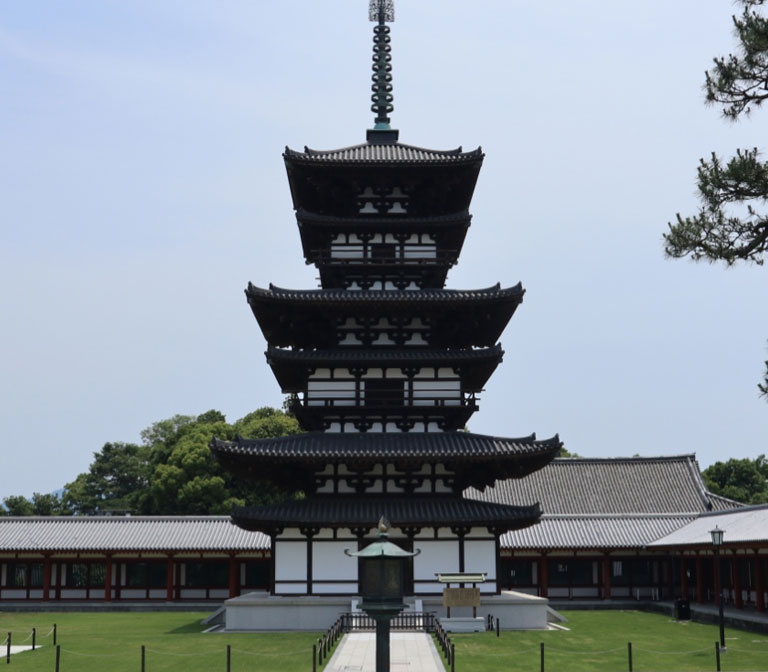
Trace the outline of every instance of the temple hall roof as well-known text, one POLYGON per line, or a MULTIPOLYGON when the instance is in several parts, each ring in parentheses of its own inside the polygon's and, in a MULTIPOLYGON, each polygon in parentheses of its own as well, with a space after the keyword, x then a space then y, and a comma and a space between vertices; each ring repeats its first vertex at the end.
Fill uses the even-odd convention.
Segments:
MULTIPOLYGON (((545 514, 612 514, 699 513, 726 505, 729 501, 712 495, 706 489, 694 454, 676 456, 640 458, 558 458, 542 469, 523 480, 502 481, 480 493, 468 489, 467 496, 509 504, 518 504, 534 498, 540 501, 545 514)), ((741 505, 730 501, 731 508, 741 505)))

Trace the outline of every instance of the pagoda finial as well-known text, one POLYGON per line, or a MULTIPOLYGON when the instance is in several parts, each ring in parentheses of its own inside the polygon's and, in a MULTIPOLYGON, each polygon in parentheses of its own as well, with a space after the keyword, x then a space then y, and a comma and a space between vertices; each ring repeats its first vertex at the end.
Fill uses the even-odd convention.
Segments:
POLYGON ((367 132, 368 141, 372 143, 381 144, 396 142, 398 138, 398 131, 391 128, 389 115, 393 110, 391 50, 389 33, 391 29, 385 23, 394 21, 394 0, 369 0, 369 20, 378 23, 374 27, 373 48, 372 103, 371 110, 376 114, 374 128, 367 132))

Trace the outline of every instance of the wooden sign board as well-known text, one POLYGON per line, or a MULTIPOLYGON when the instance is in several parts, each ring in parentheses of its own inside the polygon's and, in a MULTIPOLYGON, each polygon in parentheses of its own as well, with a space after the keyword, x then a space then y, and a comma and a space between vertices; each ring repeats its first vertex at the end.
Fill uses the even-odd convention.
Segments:
POLYGON ((480 588, 445 588, 443 591, 443 607, 479 607, 481 603, 480 598, 480 588))

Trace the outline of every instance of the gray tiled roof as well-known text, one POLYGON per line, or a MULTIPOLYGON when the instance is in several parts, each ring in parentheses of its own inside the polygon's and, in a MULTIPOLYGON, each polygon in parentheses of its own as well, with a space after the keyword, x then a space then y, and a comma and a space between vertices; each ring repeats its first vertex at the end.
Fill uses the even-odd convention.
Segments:
POLYGON ((441 164, 450 163, 463 163, 481 160, 483 156, 481 148, 468 152, 463 152, 461 147, 453 150, 442 151, 422 148, 400 143, 382 144, 374 144, 365 143, 335 150, 316 150, 305 147, 303 152, 296 151, 286 147, 284 157, 288 161, 297 161, 325 163, 343 163, 366 164, 393 163, 437 163, 441 164))
POLYGON ((724 541, 726 545, 758 542, 762 544, 768 543, 768 505, 761 505, 742 508, 725 512, 720 511, 704 514, 689 524, 658 539, 651 543, 650 547, 679 546, 699 546, 711 548, 712 544, 710 530, 717 526, 724 531, 724 541))
POLYGON ((269 538, 260 533, 248 532, 234 526, 228 516, 191 516, 187 517, 147 516, 126 517, 118 516, 72 517, 0 517, 0 549, 4 552, 27 551, 188 551, 201 552, 224 551, 257 551, 269 549, 269 538))
POLYGON ((679 514, 658 514, 572 515, 553 515, 543 515, 538 524, 528 528, 506 533, 501 538, 501 547, 506 549, 521 550, 536 550, 636 548, 644 546, 656 539, 694 520, 696 514, 683 515, 679 514))
MULTIPOLYGON (((509 504, 517 504, 534 500, 540 501, 545 514, 609 514, 694 513, 706 511, 713 506, 711 494, 706 491, 694 454, 668 457, 644 458, 558 458, 544 468, 522 480, 501 482, 481 493, 470 489, 466 494, 470 497, 509 504)), ((721 500, 716 506, 725 505, 721 500)))
POLYGON ((264 289, 249 283, 246 293, 248 297, 256 297, 277 300, 288 300, 311 303, 326 302, 336 302, 348 304, 413 303, 442 303, 447 302, 489 300, 509 298, 522 298, 525 291, 520 283, 510 288, 501 288, 500 284, 485 288, 473 290, 425 289, 411 291, 405 290, 380 290, 358 291, 343 289, 325 289, 295 290, 278 287, 270 283, 269 288, 264 289))

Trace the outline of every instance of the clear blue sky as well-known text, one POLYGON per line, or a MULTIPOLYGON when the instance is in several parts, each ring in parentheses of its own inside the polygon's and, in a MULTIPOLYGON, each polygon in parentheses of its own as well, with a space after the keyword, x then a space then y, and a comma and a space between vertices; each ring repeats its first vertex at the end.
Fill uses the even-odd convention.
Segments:
MULTIPOLYGON (((247 284, 315 287, 315 269, 304 265, 281 157, 284 146, 334 148, 362 142, 372 122, 369 104, 371 26, 365 0, 255 2, 243 0, 6 0, 0 6, 0 424, 3 445, 0 496, 51 491, 74 479, 106 441, 138 441, 140 429, 164 417, 220 409, 231 421, 262 405, 280 405, 283 398, 263 358, 265 343, 241 292, 247 284)), ((701 84, 712 57, 733 49, 730 16, 737 8, 726 0, 648 0, 641 2, 397 0, 397 20, 393 26, 395 109, 392 120, 406 143, 440 149, 482 146, 487 155, 472 205, 474 218, 459 266, 449 275, 449 287, 467 288, 523 282, 527 298, 501 338, 507 354, 484 394, 471 430, 507 436, 560 434, 569 449, 586 456, 651 455, 696 452, 702 466, 730 457, 755 457, 767 450, 768 406, 756 390, 767 357, 768 319, 765 296, 768 268, 730 268, 663 259, 661 235, 676 212, 695 212, 695 171, 699 157, 765 143, 768 110, 734 126, 703 104, 701 84)))

